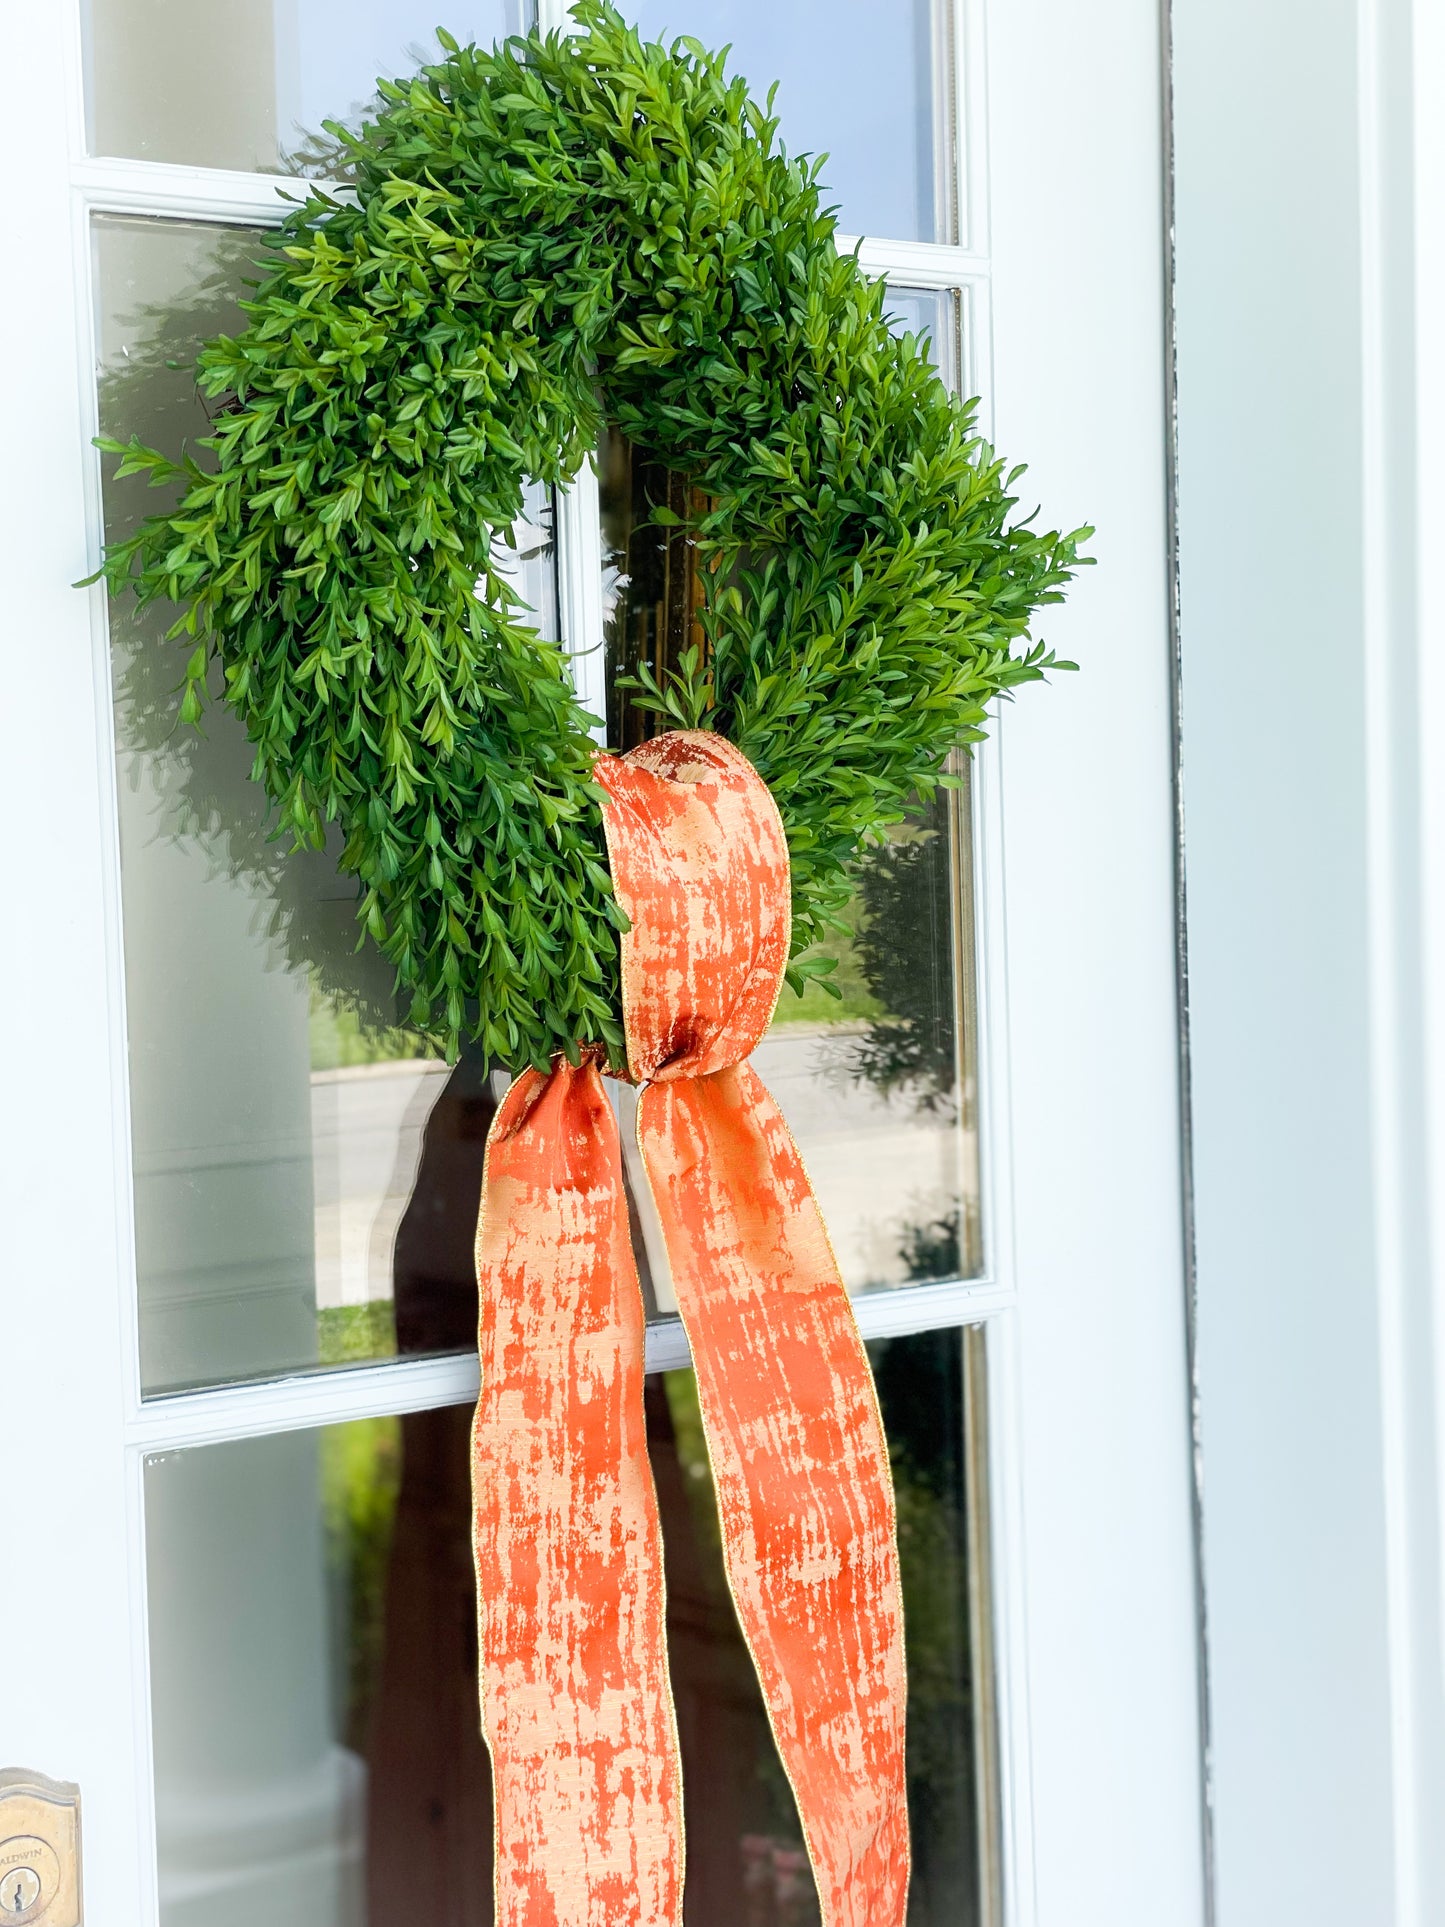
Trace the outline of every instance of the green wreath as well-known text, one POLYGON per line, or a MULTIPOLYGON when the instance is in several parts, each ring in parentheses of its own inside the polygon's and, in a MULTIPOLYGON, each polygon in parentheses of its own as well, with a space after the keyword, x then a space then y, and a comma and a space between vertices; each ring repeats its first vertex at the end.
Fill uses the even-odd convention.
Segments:
POLYGON ((626 927, 607 874, 590 728, 560 651, 526 625, 496 564, 529 478, 560 486, 576 474, 609 418, 650 458, 688 477, 707 503, 689 532, 701 560, 703 638, 661 684, 644 675, 633 695, 672 725, 720 730, 749 757, 776 796, 788 834, 794 888, 794 985, 828 967, 803 956, 847 900, 849 862, 941 781, 948 751, 980 737, 988 703, 1056 663, 1027 633, 1034 610, 1059 598, 1087 529, 1062 537, 1011 520, 1013 479, 930 369, 924 343, 889 332, 882 287, 836 250, 815 167, 784 155, 767 112, 696 41, 645 45, 605 0, 581 0, 573 35, 515 39, 489 53, 440 35, 448 57, 409 83, 383 84, 380 115, 344 141, 355 199, 312 192, 278 229, 243 332, 207 345, 198 362, 202 390, 222 399, 200 459, 175 462, 139 444, 101 444, 179 500, 106 555, 109 584, 181 606, 171 634, 192 641, 180 716, 199 721, 215 661, 285 834, 318 846, 330 821, 344 830, 343 868, 360 880, 359 918, 411 994, 411 1022, 450 1049, 471 1037, 494 1059, 519 1066, 593 1040, 621 1058, 617 931, 626 927))

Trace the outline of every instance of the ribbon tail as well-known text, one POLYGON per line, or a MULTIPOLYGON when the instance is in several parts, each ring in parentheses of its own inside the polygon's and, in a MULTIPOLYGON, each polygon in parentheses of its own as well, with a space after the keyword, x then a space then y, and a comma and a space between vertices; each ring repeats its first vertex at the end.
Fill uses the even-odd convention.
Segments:
POLYGON ((681 1927, 682 1880, 680 1768, 666 1657, 663 1569, 658 1510, 646 1449, 643 1396, 644 1310, 629 1238, 616 1123, 595 1064, 559 1065, 548 1075, 529 1070, 514 1083, 489 1133, 477 1242, 481 1387, 473 1434, 473 1503, 483 1730, 493 1763, 496 1927, 681 1927))
POLYGON ((669 1253, 681 1315, 691 1344, 703 1420, 717 1489, 728 1581, 761 1684, 780 1757, 792 1785, 819 1892, 824 1927, 903 1927, 907 1901, 909 1850, 904 1752, 905 1674, 893 1488, 877 1399, 862 1342, 803 1163, 776 1103, 745 1062, 706 1076, 651 1083, 640 1094, 637 1135, 669 1253))

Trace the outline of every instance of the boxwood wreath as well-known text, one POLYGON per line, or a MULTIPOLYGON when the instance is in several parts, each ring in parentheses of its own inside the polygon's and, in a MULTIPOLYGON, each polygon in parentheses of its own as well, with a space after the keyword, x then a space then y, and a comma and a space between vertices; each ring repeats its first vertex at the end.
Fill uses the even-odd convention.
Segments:
POLYGON ((190 642, 179 715, 198 724, 218 663, 225 700, 242 719, 282 834, 314 847, 339 823, 363 926, 393 963, 415 1026, 449 1050, 472 1038, 497 1062, 541 1065, 590 1041, 622 1062, 618 930, 592 765, 597 748, 558 647, 538 637, 496 566, 529 478, 564 487, 612 419, 645 455, 686 476, 706 501, 689 532, 700 562, 704 645, 632 691, 664 724, 724 732, 772 788, 786 826, 794 899, 792 987, 831 967, 808 952, 847 901, 850 862, 945 782, 948 753, 981 737, 988 703, 1062 664, 1028 633, 1035 610, 1060 598, 1089 530, 1039 533, 1016 515, 1015 480, 932 370, 924 341, 889 331, 883 287, 837 251, 815 164, 785 155, 771 114, 696 41, 646 45, 605 0, 581 0, 571 34, 517 38, 490 52, 439 35, 446 57, 408 82, 381 85, 381 110, 355 133, 334 125, 355 190, 309 193, 271 237, 244 331, 204 347, 197 379, 219 406, 199 454, 177 463, 136 441, 101 445, 178 499, 106 554, 108 583, 180 607, 170 636, 190 642))

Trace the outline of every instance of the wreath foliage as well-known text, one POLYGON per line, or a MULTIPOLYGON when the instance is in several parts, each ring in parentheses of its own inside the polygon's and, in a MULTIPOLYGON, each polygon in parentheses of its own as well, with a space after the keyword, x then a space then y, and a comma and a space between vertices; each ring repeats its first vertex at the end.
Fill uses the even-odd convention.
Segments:
POLYGON ((792 853, 795 953, 815 942, 847 895, 849 861, 940 783, 947 752, 980 737, 988 703, 1055 664, 1027 632, 1036 608, 1059 598, 1085 534, 1039 533, 1014 516, 1013 480, 930 368, 925 343, 889 332, 882 287, 837 253, 815 166, 784 155, 768 112, 696 41, 645 45, 605 0, 581 0, 573 34, 515 39, 490 52, 441 36, 447 57, 408 83, 384 84, 379 115, 344 141, 355 195, 312 191, 271 238, 244 332, 203 349, 198 380, 221 403, 199 452, 177 464, 138 443, 103 445, 178 499, 106 555, 108 581, 181 608, 171 635, 189 640, 181 718, 198 722, 216 663, 284 832, 314 846, 339 822, 364 924, 411 994, 411 1021, 453 1047, 465 1036, 514 1066, 593 1040, 621 1057, 616 906, 606 866, 590 729, 557 646, 538 638, 495 566, 529 477, 560 486, 576 474, 609 417, 650 457, 688 476, 709 502, 691 531, 702 564, 704 648, 635 693, 672 725, 722 730, 751 760, 778 799, 792 853))

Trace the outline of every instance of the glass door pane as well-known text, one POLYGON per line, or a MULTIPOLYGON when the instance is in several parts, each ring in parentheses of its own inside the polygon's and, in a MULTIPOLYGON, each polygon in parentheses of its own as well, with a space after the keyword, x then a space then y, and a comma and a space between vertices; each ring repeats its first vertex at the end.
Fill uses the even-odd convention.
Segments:
MULTIPOLYGON (((389 966, 355 944, 355 888, 328 852, 292 854, 274 840, 240 725, 217 705, 198 734, 175 721, 181 649, 165 639, 167 616, 111 602, 143 1385, 149 1393, 414 1352, 470 1348, 476 1331, 472 1247, 483 1145, 496 1094, 490 1067, 468 1058, 450 1069, 400 1024, 389 966)), ((836 944, 843 1001, 786 994, 759 1061, 807 1155, 850 1287, 861 1289, 975 1273, 981 1264, 967 791, 935 803, 860 867, 854 930, 836 944)), ((237 305, 261 242, 256 230, 103 215, 95 220, 101 429, 108 435, 193 452, 209 421, 189 368, 199 342, 242 321, 237 305)), ((603 466, 613 666, 628 629, 672 607, 663 577, 670 552, 680 594, 690 579, 686 545, 673 540, 658 565, 639 520, 664 475, 637 473, 619 494, 616 443, 603 466)), ((556 635, 557 599, 550 502, 538 491, 515 531, 515 579, 544 633, 556 635)), ((891 294, 901 324, 946 345, 957 333, 953 295, 891 294)), ((106 532, 113 540, 156 506, 156 495, 134 480, 105 486, 106 532)), ((654 1239, 643 1256, 658 1311, 672 1309, 654 1239)))
MULTIPOLYGON (((490 1927, 490 1777, 478 1726, 467 1409, 452 1408, 158 1455, 146 1464, 147 1551, 162 1927, 390 1927, 490 1927)), ((975 1400, 982 1335, 954 1330, 877 1342, 871 1348, 898 1491, 910 1690, 908 1768, 915 1860, 909 1927, 971 1927, 979 1920, 993 1822, 984 1793, 990 1754, 981 1412, 975 1400)), ((671 1663, 681 1742, 688 1837, 686 1927, 799 1927, 818 1918, 801 1837, 723 1576, 716 1515, 690 1372, 648 1381, 649 1438, 666 1543, 671 1663)))
POLYGON ((895 239, 950 243, 957 238, 954 161, 951 0, 787 0, 634 0, 625 10, 645 37, 666 42, 686 33, 714 48, 730 47, 729 70, 745 75, 760 101, 776 80, 780 139, 790 154, 827 154, 822 179, 845 231, 895 239))
MULTIPOLYGON (((973 1927, 981 1920, 983 1803, 979 1768, 987 1745, 971 1592, 970 1454, 977 1450, 968 1407, 965 1352, 980 1339, 954 1330, 874 1342, 868 1347, 890 1447, 898 1506, 909 1687, 907 1762, 913 1860, 908 1927, 973 1927)), ((779 1761, 723 1571, 719 1526, 692 1372, 662 1374, 649 1383, 649 1436, 666 1540, 670 1657, 681 1744, 688 1837, 686 1927, 813 1927, 821 1915, 791 1791, 779 1761)))
MULTIPOLYGON (((87 0, 86 49, 90 148, 94 153, 210 167, 323 175, 336 172, 336 141, 322 129, 325 119, 354 123, 375 106, 377 78, 400 79, 438 55, 432 0, 181 0, 87 0)), ((488 44, 531 27, 533 0, 456 0, 446 10, 449 29, 459 40, 488 44)))
MULTIPOLYGON (((270 817, 239 721, 217 703, 198 732, 177 722, 183 646, 166 640, 169 615, 114 596, 110 609, 117 743, 136 1242, 144 1389, 151 1392, 417 1351, 469 1348, 475 1341, 475 1287, 471 1259, 484 1139, 494 1100, 486 1066, 469 1059, 449 1068, 399 1023, 390 967, 372 947, 356 951, 355 884, 339 872, 332 850, 294 854, 270 837, 270 817)), ((209 421, 190 370, 199 341, 234 326, 260 238, 252 230, 106 216, 95 221, 101 430, 122 441, 134 434, 174 456, 206 434, 209 421)), ((515 579, 544 630, 555 634, 556 602, 550 502, 537 490, 516 529, 515 579)), ((106 535, 120 537, 162 499, 136 479, 105 486, 106 535)))
MULTIPOLYGON (((829 979, 838 996, 811 982, 801 998, 785 987, 771 1030, 752 1060, 781 1107, 807 1164, 845 1281, 853 1293, 977 1276, 983 1267, 970 764, 959 761, 960 789, 920 803, 884 846, 862 853, 844 930, 818 948, 835 966, 829 979)), ((703 648, 700 575, 687 529, 650 520, 658 508, 683 517, 706 510, 697 490, 635 450, 615 428, 605 433, 598 455, 610 749, 628 749, 658 730, 659 717, 631 701, 619 681, 645 668, 660 682, 687 647, 703 648)), ((961 301, 957 291, 889 287, 886 306, 895 328, 925 340, 945 383, 956 389, 962 364, 961 301)), ((659 1315, 673 1310, 658 1238, 648 1235, 649 1283, 659 1315)), ((634 1173, 644 1234, 653 1228, 644 1185, 634 1173)))

